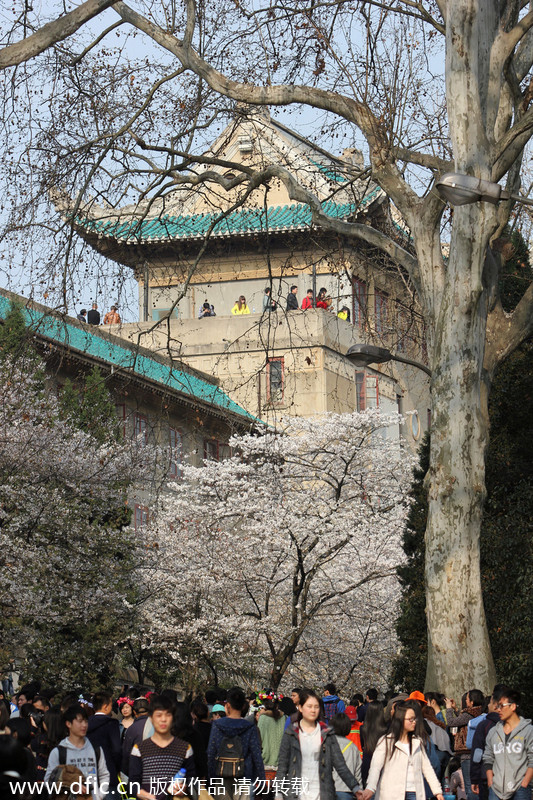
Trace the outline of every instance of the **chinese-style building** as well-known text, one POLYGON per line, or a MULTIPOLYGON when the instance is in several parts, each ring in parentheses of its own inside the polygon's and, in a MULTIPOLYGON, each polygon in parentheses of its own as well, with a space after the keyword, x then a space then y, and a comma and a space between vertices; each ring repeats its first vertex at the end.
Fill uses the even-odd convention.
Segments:
POLYGON ((380 345, 415 361, 424 362, 424 324, 413 288, 402 270, 373 248, 347 235, 342 228, 327 230, 315 224, 308 204, 292 202, 287 186, 292 179, 312 193, 332 220, 372 225, 409 247, 409 240, 384 193, 366 175, 361 153, 348 149, 337 159, 265 114, 243 114, 223 131, 194 172, 200 177, 207 170, 221 182, 236 184, 228 191, 212 179, 193 188, 178 185, 164 197, 117 209, 91 204, 78 211, 73 224, 78 234, 103 255, 131 268, 139 284, 139 322, 112 326, 112 333, 157 353, 167 354, 217 378, 226 392, 253 415, 274 423, 287 415, 306 415, 328 411, 343 412, 378 404, 386 410, 411 411, 404 431, 413 445, 430 422, 428 376, 416 368, 391 362, 372 368, 357 368, 345 355, 349 345, 363 342, 380 345), (325 289, 329 309, 287 310, 287 297, 294 285, 299 307, 308 289, 325 289), (239 168, 259 170, 277 164, 279 174, 246 195, 246 184, 238 184, 239 168), (244 295, 250 314, 233 315, 231 311, 239 297, 244 295), (265 289, 269 288, 277 309, 264 311, 265 289), (216 316, 198 318, 204 302, 214 306, 216 316))

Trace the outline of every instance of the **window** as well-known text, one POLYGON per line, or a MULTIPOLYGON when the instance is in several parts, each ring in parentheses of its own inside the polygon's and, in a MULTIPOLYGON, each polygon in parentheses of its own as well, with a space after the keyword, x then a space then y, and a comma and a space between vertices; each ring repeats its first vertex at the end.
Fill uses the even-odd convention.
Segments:
POLYGON ((147 417, 135 411, 133 416, 134 430, 134 436, 136 440, 142 444, 147 444, 148 433, 147 426, 147 417))
POLYGON ((277 404, 283 402, 284 390, 284 360, 282 356, 281 358, 272 358, 267 360, 266 370, 267 382, 266 390, 267 392, 267 402, 277 404))
POLYGON ((219 442, 219 458, 221 461, 230 458, 232 454, 232 450, 229 445, 221 442, 219 442))
POLYGON ((374 375, 369 375, 363 372, 356 372, 356 408, 358 412, 364 411, 368 408, 378 407, 379 403, 378 380, 378 376, 374 375))
POLYGON ((375 290, 375 331, 382 334, 385 330, 387 325, 388 307, 388 297, 385 293, 375 290))
POLYGON ((204 442, 204 460, 210 460, 219 461, 219 441, 212 439, 205 439, 204 442))
POLYGON ((422 354, 422 362, 427 366, 429 363, 428 353, 427 340, 427 327, 424 322, 423 328, 421 348, 422 354))
POLYGON ((411 413, 409 418, 410 422, 411 432, 414 439, 418 440, 421 434, 421 428, 420 419, 417 411, 416 410, 411 413))
POLYGON ((204 459, 209 460, 221 461, 230 458, 232 454, 232 449, 227 443, 214 439, 204 439, 204 459))
POLYGON ((365 282, 355 278, 352 281, 353 305, 353 324, 363 327, 365 323, 367 314, 367 287, 365 282))
MULTIPOLYGON (((160 321, 168 316, 168 315, 171 310, 172 306, 166 308, 153 308, 151 312, 153 322, 154 321, 160 321)), ((172 311, 170 319, 179 319, 179 310, 177 305, 172 311)))
POLYGON ((414 353, 416 349, 417 323, 417 316, 412 310, 403 306, 398 303, 396 314, 397 320, 397 331, 396 350, 400 353, 414 353))
POLYGON ((183 455, 182 448, 182 436, 180 431, 174 428, 169 428, 169 477, 174 478, 181 477, 182 473, 181 467, 183 455))
POLYGON ((125 430, 126 408, 124 402, 119 404, 115 404, 115 408, 117 416, 118 422, 118 426, 123 438, 125 438, 126 431, 125 430))
POLYGON ((398 308, 397 313, 397 337, 396 348, 397 352, 402 353, 407 352, 408 346, 408 338, 407 334, 408 326, 408 319, 406 310, 402 308, 398 308))
POLYGON ((149 511, 148 507, 137 504, 135 504, 134 511, 134 526, 136 531, 140 531, 148 524, 149 516, 149 511))

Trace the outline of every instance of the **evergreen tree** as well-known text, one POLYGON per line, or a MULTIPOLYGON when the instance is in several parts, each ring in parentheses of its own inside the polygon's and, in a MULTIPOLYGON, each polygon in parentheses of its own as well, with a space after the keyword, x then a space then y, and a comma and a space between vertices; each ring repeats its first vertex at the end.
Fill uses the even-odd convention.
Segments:
POLYGON ((424 573, 425 545, 424 540, 428 509, 427 496, 424 480, 429 464, 429 434, 426 434, 419 448, 419 463, 413 471, 413 482, 409 493, 412 500, 402 540, 402 545, 406 558, 405 563, 397 567, 397 571, 402 593, 396 625, 396 631, 401 648, 393 664, 391 676, 391 685, 402 690, 422 689, 424 685, 427 659, 427 625, 425 611, 425 588, 424 573))
POLYGON ((25 352, 29 350, 34 350, 31 346, 31 335, 29 330, 26 325, 22 306, 18 303, 11 302, 9 310, 0 327, 0 358, 10 357, 16 360, 25 352))
POLYGON ((98 366, 93 366, 78 388, 71 380, 67 379, 61 392, 60 403, 62 415, 78 428, 90 434, 100 444, 113 441, 120 441, 120 428, 116 419, 115 406, 106 385, 105 380, 98 366))
POLYGON ((487 486, 488 494, 483 523, 481 547, 481 563, 484 599, 494 656, 499 680, 520 688, 524 695, 529 714, 533 709, 533 657, 531 645, 531 622, 533 615, 533 342, 529 341, 513 353, 496 375, 490 402, 491 438, 487 460, 487 486))

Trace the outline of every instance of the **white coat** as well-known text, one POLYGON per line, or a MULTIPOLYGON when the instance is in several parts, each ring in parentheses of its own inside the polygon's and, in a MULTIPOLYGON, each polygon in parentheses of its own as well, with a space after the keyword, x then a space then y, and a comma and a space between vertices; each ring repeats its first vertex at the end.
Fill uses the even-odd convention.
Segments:
POLYGON ((390 734, 379 741, 372 757, 366 788, 376 794, 374 800, 403 800, 407 779, 408 762, 411 758, 415 779, 417 800, 425 800, 424 777, 427 781, 433 794, 442 794, 442 788, 419 738, 412 736, 412 751, 410 755, 401 748, 398 741, 394 746, 391 757, 387 759, 387 746, 391 746, 392 738, 390 734))

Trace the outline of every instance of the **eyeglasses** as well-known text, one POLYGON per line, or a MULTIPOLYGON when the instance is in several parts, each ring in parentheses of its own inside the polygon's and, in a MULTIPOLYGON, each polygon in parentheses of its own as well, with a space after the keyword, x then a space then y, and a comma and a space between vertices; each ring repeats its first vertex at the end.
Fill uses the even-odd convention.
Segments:
POLYGON ((416 722, 416 717, 411 717, 409 718, 405 717, 405 722, 416 722))
POLYGON ((512 705, 515 705, 512 703, 501 703, 496 706, 497 710, 501 710, 512 705))

